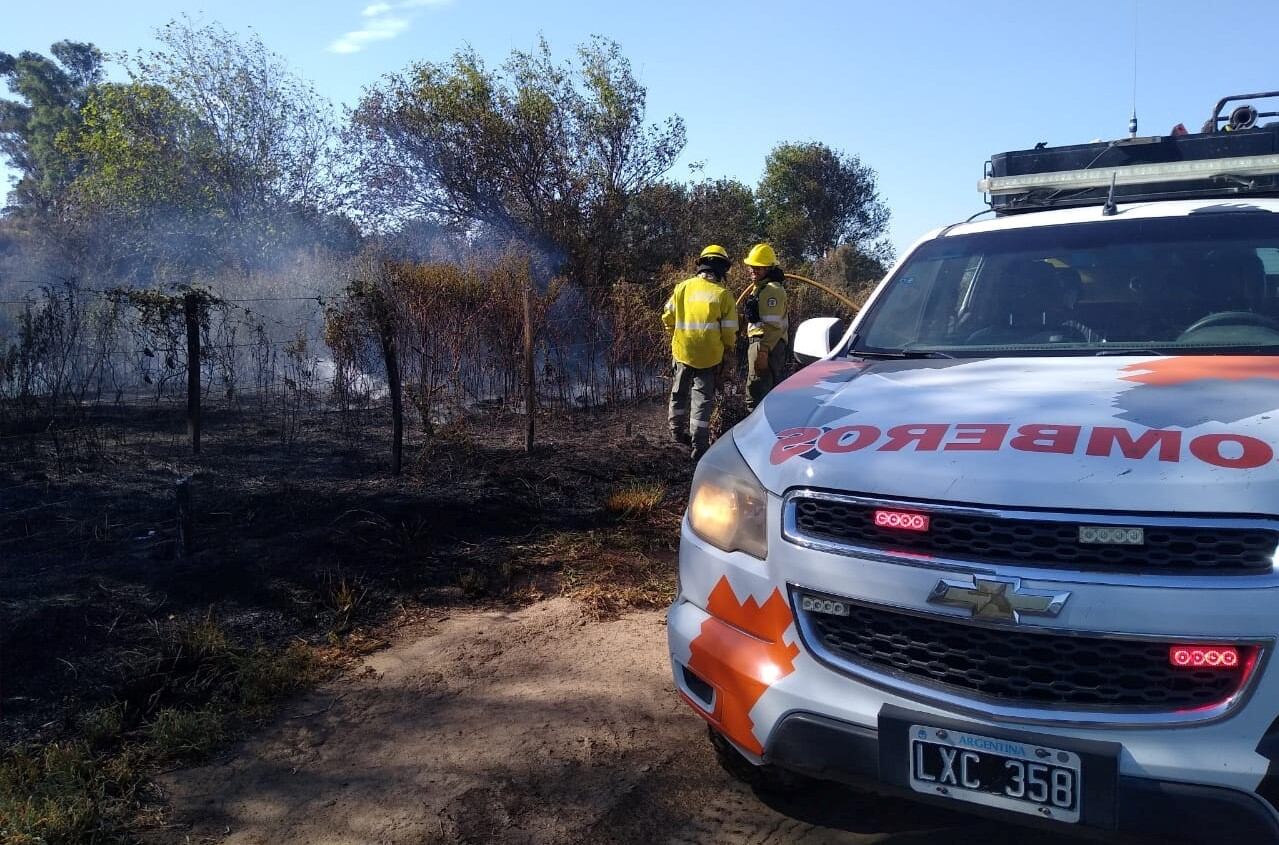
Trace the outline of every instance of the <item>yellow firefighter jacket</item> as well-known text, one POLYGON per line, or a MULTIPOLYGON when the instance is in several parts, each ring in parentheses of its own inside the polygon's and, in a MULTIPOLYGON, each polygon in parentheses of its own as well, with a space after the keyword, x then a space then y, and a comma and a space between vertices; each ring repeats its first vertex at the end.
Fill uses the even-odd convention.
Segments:
POLYGON ((711 278, 699 274, 678 284, 663 309, 662 322, 672 337, 672 355, 677 362, 699 369, 711 368, 720 365, 727 350, 734 350, 738 325, 735 300, 727 290, 711 278))
POLYGON ((764 346, 771 351, 779 341, 788 339, 787 295, 783 285, 769 280, 761 286, 757 286, 754 293, 758 300, 759 322, 749 323, 747 334, 749 338, 762 338, 764 346))

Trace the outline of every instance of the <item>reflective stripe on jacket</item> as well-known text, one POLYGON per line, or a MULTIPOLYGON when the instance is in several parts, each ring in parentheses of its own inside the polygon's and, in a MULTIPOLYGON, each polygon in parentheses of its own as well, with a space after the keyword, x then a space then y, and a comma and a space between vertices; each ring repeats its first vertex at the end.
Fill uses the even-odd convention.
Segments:
POLYGON ((747 333, 750 338, 762 337, 764 345, 770 350, 775 347, 779 340, 788 339, 787 295, 783 285, 769 281, 756 289, 761 322, 749 324, 747 333))
POLYGON ((675 360, 688 366, 700 369, 718 366, 722 362, 725 352, 734 348, 738 326, 735 302, 731 294, 722 286, 712 279, 699 275, 679 283, 663 308, 662 322, 672 337, 672 355, 675 360))

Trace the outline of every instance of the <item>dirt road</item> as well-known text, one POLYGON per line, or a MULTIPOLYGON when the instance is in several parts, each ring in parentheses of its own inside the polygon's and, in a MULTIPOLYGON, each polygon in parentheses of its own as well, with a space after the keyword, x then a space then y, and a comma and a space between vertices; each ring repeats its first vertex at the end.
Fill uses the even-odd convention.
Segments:
POLYGON ((635 612, 613 621, 589 621, 569 599, 555 599, 512 612, 466 611, 408 628, 391 647, 367 657, 363 669, 296 701, 265 731, 205 767, 168 774, 162 783, 172 801, 172 826, 153 835, 156 842, 258 845, 401 843, 726 843, 732 845, 867 843, 1049 843, 1047 837, 902 802, 826 787, 775 809, 729 779, 715 764, 700 723, 676 700, 668 673, 662 613, 635 612))

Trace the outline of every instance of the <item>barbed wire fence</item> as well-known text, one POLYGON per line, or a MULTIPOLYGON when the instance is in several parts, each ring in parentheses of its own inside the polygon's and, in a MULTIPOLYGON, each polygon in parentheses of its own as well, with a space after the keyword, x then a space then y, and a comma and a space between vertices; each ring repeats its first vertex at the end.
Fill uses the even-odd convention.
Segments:
MULTIPOLYGON (((228 410, 261 423, 256 429, 273 432, 288 447, 310 420, 335 420, 354 443, 368 422, 391 413, 390 388, 382 362, 366 350, 345 358, 333 349, 329 327, 340 294, 222 298, 200 289, 155 290, 93 287, 63 281, 30 285, 27 293, 0 299, 0 466, 20 462, 41 445, 59 462, 82 452, 125 448, 129 443, 125 428, 109 425, 125 409, 151 408, 173 426, 132 437, 181 437, 177 423, 185 419, 187 442, 198 452, 205 410, 228 410)), ((670 354, 655 311, 640 286, 617 284, 595 309, 559 291, 546 290, 533 317, 533 356, 530 362, 521 343, 524 317, 514 282, 488 292, 488 300, 416 303, 399 330, 401 378, 410 414, 428 435, 438 425, 486 414, 521 415, 530 388, 524 372, 532 369, 532 391, 539 409, 586 408, 633 403, 663 392, 670 354)))

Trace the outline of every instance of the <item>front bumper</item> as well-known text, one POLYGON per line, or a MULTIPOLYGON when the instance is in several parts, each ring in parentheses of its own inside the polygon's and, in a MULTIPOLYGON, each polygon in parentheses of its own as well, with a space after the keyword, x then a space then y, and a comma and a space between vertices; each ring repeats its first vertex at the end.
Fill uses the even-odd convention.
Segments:
MULTIPOLYGON (((755 763, 772 763, 812 775, 897 792, 901 788, 881 771, 879 725, 884 709, 902 708, 938 723, 961 721, 971 732, 999 736, 1020 731, 1042 736, 1044 745, 1071 748, 1091 742, 1114 745, 1113 810, 1109 816, 1065 824, 942 798, 931 799, 957 809, 1065 831, 1159 835, 1166 828, 1193 841, 1279 842, 1279 672, 1261 672, 1246 702, 1223 717, 1172 725, 1127 725, 1015 720, 974 707, 962 708, 836 670, 818 661, 803 646, 788 604, 788 582, 847 594, 853 582, 858 596, 885 603, 926 592, 937 576, 924 568, 852 560, 779 544, 766 562, 738 553, 725 553, 703 543, 685 527, 680 551, 682 591, 668 615, 668 634, 677 688, 691 707, 755 763)), ((1242 598, 1241 591, 1223 591, 1235 613, 1220 623, 1254 631, 1275 593, 1262 589, 1242 598)), ((1188 600, 1190 591, 1159 593, 1153 604, 1164 606, 1164 618, 1157 620, 1147 600, 1150 617, 1132 623, 1158 632, 1157 621, 1170 629, 1190 616, 1167 608, 1188 600)), ((1118 594, 1138 587, 1108 585, 1086 593, 1094 611, 1109 611, 1118 594)), ((928 801, 930 797, 904 790, 910 798, 928 801)))
MULTIPOLYGON (((1093 812, 1072 830, 1161 843, 1170 841, 1252 843, 1279 843, 1279 818, 1269 804, 1254 794, 1226 788, 1120 775, 1114 782, 1113 794, 1095 796, 1086 806, 1093 812)), ((763 758, 768 763, 809 776, 834 781, 956 809, 954 800, 917 793, 902 784, 902 773, 892 771, 894 755, 882 752, 880 731, 809 713, 791 713, 782 719, 773 732, 763 758)), ((965 803, 958 808, 979 815, 1052 830, 1066 829, 1060 824, 1017 813, 965 803)), ((941 720, 958 729, 972 726, 941 720)))

